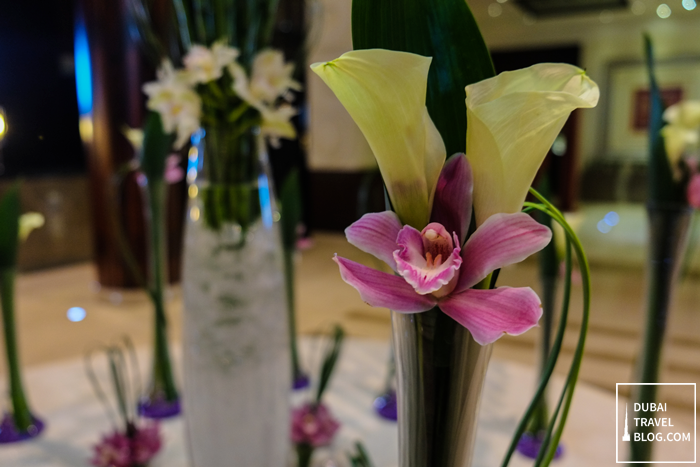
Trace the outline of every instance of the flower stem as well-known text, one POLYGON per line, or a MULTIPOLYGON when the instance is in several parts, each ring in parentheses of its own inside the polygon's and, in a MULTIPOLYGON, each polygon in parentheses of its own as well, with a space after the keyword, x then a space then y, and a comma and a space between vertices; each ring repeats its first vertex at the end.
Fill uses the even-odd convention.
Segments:
POLYGON ((297 335, 295 305, 294 276, 294 248, 284 248, 284 260, 287 304, 287 309, 289 325, 289 331, 290 345, 292 364, 292 375, 294 380, 302 374, 299 362, 299 358, 297 344, 297 335))
POLYGON ((18 354, 14 313, 14 293, 15 271, 13 267, 0 270, 0 295, 2 307, 2 314, 8 369, 9 385, 14 421, 17 429, 22 432, 26 432, 32 424, 32 417, 29 410, 22 384, 18 354))
POLYGON ((314 448, 310 445, 306 443, 301 443, 296 445, 297 458, 298 460, 297 467, 310 467, 314 448))
POLYGON ((167 401, 175 401, 178 397, 173 375, 167 337, 167 318, 165 313, 164 296, 164 286, 167 275, 166 248, 165 239, 165 207, 167 186, 165 180, 149 180, 147 186, 148 208, 150 212, 150 260, 149 269, 151 293, 154 307, 154 355, 153 364, 154 392, 162 391, 167 401))

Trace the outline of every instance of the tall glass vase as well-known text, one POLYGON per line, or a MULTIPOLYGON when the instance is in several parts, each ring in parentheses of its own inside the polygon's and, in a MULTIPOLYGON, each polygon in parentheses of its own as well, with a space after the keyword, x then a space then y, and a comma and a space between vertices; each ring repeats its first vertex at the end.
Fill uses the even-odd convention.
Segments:
POLYGON ((190 200, 186 230, 183 285, 184 303, 184 363, 185 377, 184 410, 192 465, 211 467, 284 466, 289 450, 289 408, 288 403, 291 374, 281 242, 264 144, 256 129, 242 131, 233 127, 222 126, 203 130, 193 138, 187 174, 190 200))
MULTIPOLYGON (((647 270, 647 291, 646 320, 643 344, 634 383, 659 383, 659 372, 662 361, 662 353, 668 317, 671 306, 672 297, 676 280, 687 244, 692 211, 689 207, 680 205, 660 205, 656 204, 647 206, 649 222, 649 247, 647 270)), ((646 439, 654 431, 654 427, 633 426, 630 447, 630 461, 651 461, 653 443, 646 441, 635 441, 634 433, 639 433, 642 439, 646 439)), ((656 385, 641 385, 635 387, 632 397, 633 402, 644 403, 658 402, 656 385)))
POLYGON ((399 467, 469 467, 472 461, 478 414, 485 375, 492 350, 492 345, 482 346, 475 342, 467 330, 436 308, 426 312, 414 314, 403 314, 392 312, 392 328, 397 371, 398 422, 399 426, 399 467))

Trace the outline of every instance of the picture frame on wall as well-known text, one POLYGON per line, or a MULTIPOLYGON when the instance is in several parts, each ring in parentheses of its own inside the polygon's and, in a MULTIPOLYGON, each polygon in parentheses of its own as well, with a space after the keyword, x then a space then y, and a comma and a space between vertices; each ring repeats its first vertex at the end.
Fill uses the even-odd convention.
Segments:
MULTIPOLYGON (((647 66, 643 60, 612 61, 608 66, 606 92, 604 96, 606 103, 606 110, 603 121, 603 133, 601 155, 606 161, 625 163, 646 163, 648 149, 649 80, 647 66)), ((665 105, 668 106, 685 99, 700 99, 700 56, 686 56, 656 61, 656 75, 665 105)))

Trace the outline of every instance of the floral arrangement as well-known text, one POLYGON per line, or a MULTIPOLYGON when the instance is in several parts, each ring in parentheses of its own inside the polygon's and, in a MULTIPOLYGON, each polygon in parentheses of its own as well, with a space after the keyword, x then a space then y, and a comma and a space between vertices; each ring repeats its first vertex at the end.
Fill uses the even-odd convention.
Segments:
POLYGON ((137 413, 135 400, 139 397, 140 389, 138 364, 132 343, 129 338, 124 338, 119 342, 88 352, 85 358, 86 372, 96 394, 112 421, 113 429, 109 434, 105 434, 93 447, 93 455, 89 463, 96 467, 146 467, 161 449, 163 444, 159 423, 155 421, 141 422, 137 413), (94 355, 100 350, 106 359, 111 391, 115 396, 114 404, 110 404, 93 366, 94 355))
POLYGON ((224 123, 233 124, 236 131, 241 134, 251 127, 259 126, 263 134, 275 144, 281 138, 293 139, 296 135, 294 128, 288 120, 297 112, 285 99, 290 89, 299 90, 301 85, 292 79, 293 64, 286 64, 281 51, 266 49, 259 52, 254 58, 250 77, 241 64, 236 61, 240 51, 221 42, 215 42, 210 48, 200 45, 193 45, 183 59, 184 68, 176 70, 168 59, 164 60, 158 71, 156 81, 144 84, 143 89, 148 96, 147 107, 161 115, 165 133, 176 133, 174 148, 181 148, 201 126, 216 126, 224 123))
POLYGON ((331 444, 341 424, 334 418, 328 406, 322 402, 324 392, 327 388, 339 357, 344 337, 344 330, 339 326, 335 326, 334 334, 324 355, 319 373, 319 381, 315 396, 312 401, 306 403, 292 410, 291 425, 291 440, 295 447, 298 461, 297 467, 309 467, 315 449, 331 444))
POLYGON ((257 184, 256 173, 259 148, 258 132, 273 145, 277 145, 280 138, 294 139, 297 135, 289 119, 297 113, 288 101, 291 97, 290 90, 300 89, 300 85, 292 78, 293 64, 285 64, 282 52, 269 49, 260 50, 252 60, 250 74, 237 60, 240 51, 221 42, 215 42, 209 47, 193 44, 183 59, 184 69, 175 69, 169 60, 164 60, 158 71, 158 80, 144 84, 143 89, 148 96, 147 107, 160 115, 165 134, 175 134, 174 148, 181 148, 195 133, 198 144, 206 136, 206 164, 202 167, 198 156, 199 146, 190 153, 188 179, 191 183, 199 170, 203 170, 208 184, 202 188, 204 222, 213 230, 219 230, 223 224, 231 222, 239 224, 244 232, 259 216, 249 190, 257 184))
MULTIPOLYGON (((439 310, 468 330, 475 342, 485 347, 506 333, 518 335, 536 325, 542 313, 540 300, 530 288, 495 287, 499 268, 522 260, 549 244, 551 231, 520 210, 540 210, 564 226, 568 241, 567 271, 570 276, 572 244, 584 269, 588 269, 581 245, 559 211, 529 187, 539 167, 571 110, 596 106, 599 96, 598 86, 581 70, 571 65, 545 64, 507 73, 466 86, 467 124, 465 152, 446 157, 446 144, 426 108, 426 94, 431 58, 410 53, 379 49, 350 51, 334 61, 312 65, 312 69, 331 88, 363 133, 377 159, 392 210, 366 215, 346 229, 347 241, 387 263, 395 273, 388 274, 336 256, 342 279, 358 290, 363 300, 372 306, 388 308, 397 313, 411 314, 439 310), (524 202, 529 189, 541 203, 524 202), (476 226, 469 228, 473 217, 476 226)), ((585 338, 584 325, 569 380, 547 432, 536 465, 547 465, 554 455, 573 394, 585 338), (555 427, 562 406, 564 414, 555 427)), ((564 332, 561 327, 541 384, 505 458, 509 459, 551 375, 564 332)), ((448 465, 437 457, 424 465, 448 465)), ((584 280, 584 300, 588 300, 589 281, 584 280)))
POLYGON ((549 244, 552 232, 521 211, 530 184, 550 145, 542 133, 554 139, 569 112, 578 107, 592 107, 598 100, 598 87, 578 68, 567 65, 539 65, 467 86, 467 155, 457 153, 445 161, 445 147, 425 108, 425 91, 431 59, 408 53, 383 50, 362 50, 347 53, 334 61, 311 66, 336 94, 365 135, 376 156, 394 211, 367 214, 345 231, 349 242, 387 263, 396 274, 383 273, 343 258, 336 257, 343 279, 358 290, 368 304, 406 313, 424 312, 436 307, 470 330, 475 340, 483 345, 493 342, 505 333, 521 334, 537 324, 542 311, 539 299, 530 288, 491 288, 491 272, 522 260, 549 244), (472 199, 477 227, 466 242, 472 213, 472 199), (527 113, 531 119, 528 128, 512 128, 527 113))

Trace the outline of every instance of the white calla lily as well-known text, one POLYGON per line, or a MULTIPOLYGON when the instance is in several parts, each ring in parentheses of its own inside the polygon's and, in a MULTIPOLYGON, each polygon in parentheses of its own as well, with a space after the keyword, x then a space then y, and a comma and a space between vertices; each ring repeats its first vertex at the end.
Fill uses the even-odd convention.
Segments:
POLYGON ((466 87, 467 118, 468 122, 466 152, 473 171, 474 181, 474 208, 477 224, 481 224, 492 215, 498 213, 514 213, 520 211, 534 177, 549 149, 572 111, 577 108, 591 108, 597 104, 599 97, 599 88, 579 67, 563 64, 540 64, 525 69, 503 73, 497 76, 466 87))
POLYGON ((394 209, 403 223, 421 230, 429 221, 436 184, 446 157, 446 149, 439 133, 429 116, 425 105, 428 71, 432 59, 415 54, 378 49, 351 51, 330 62, 313 64, 311 68, 331 89, 349 113, 366 138, 375 156, 394 209))
POLYGON ((19 227, 18 236, 20 241, 25 241, 33 230, 40 228, 45 224, 45 219, 43 215, 39 213, 35 212, 27 212, 29 213, 22 214, 19 219, 19 227))
POLYGON ((661 131, 664 141, 667 157, 676 177, 682 176, 677 169, 678 163, 688 148, 692 146, 696 146, 700 140, 700 101, 696 100, 686 100, 673 105, 666 109, 663 115, 664 120, 668 123, 661 131))

